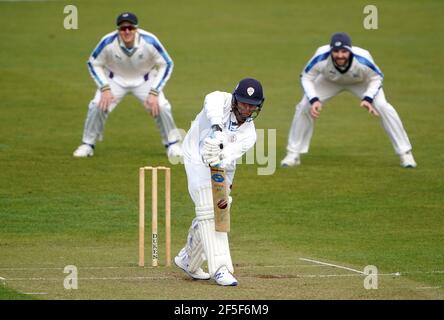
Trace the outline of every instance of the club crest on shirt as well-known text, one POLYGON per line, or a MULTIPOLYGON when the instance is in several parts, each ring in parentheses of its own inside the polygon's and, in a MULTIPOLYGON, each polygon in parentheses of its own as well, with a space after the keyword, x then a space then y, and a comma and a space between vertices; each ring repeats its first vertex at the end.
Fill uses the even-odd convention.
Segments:
POLYGON ((237 122, 231 121, 230 121, 228 126, 228 130, 232 132, 233 132, 237 131, 238 127, 238 126, 237 122))

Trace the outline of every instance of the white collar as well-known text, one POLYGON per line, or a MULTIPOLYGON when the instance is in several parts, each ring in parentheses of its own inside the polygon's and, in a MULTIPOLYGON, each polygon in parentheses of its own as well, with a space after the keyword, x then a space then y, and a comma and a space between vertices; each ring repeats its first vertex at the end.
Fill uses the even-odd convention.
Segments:
POLYGON ((126 47, 120 35, 118 35, 118 41, 119 45, 123 52, 129 56, 133 55, 136 50, 138 49, 140 42, 140 35, 138 31, 136 31, 134 46, 131 48, 130 49, 126 47))

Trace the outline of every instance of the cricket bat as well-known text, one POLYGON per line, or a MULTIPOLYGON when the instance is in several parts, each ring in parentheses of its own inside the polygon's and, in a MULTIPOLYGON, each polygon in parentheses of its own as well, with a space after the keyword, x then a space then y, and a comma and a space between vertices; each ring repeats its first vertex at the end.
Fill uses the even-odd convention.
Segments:
POLYGON ((227 186, 225 169, 220 167, 216 167, 210 166, 211 174, 212 191, 215 221, 215 230, 219 232, 230 232, 230 211, 227 186))

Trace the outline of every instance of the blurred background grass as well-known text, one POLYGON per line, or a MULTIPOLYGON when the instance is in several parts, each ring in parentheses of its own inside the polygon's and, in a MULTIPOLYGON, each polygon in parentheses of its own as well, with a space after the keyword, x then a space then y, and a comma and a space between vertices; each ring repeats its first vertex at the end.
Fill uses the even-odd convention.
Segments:
MULTIPOLYGON (((175 62, 175 70, 164 92, 172 103, 177 126, 186 130, 201 108, 204 95, 215 90, 232 91, 238 80, 246 76, 259 78, 263 83, 266 99, 264 110, 256 121, 256 128, 277 129, 277 163, 284 156, 287 136, 295 106, 302 96, 298 75, 317 47, 327 43, 333 31, 347 31, 356 45, 368 49, 385 75, 384 85, 386 96, 399 113, 413 145, 418 168, 414 170, 402 169, 380 124, 359 107, 358 101, 347 92, 329 102, 316 126, 310 153, 303 157, 302 167, 286 170, 278 168, 272 176, 257 176, 257 165, 240 165, 236 174, 231 239, 234 262, 255 264, 294 261, 301 255, 363 267, 372 263, 385 272, 443 269, 443 142, 442 85, 443 27, 441 23, 444 6, 443 1, 375 1, 379 15, 379 29, 371 31, 362 28, 364 1, 193 1, 144 2, 140 1, 0 2, 0 31, 2 38, 0 54, 0 164, 0 266, 126 265, 137 262, 137 169, 145 164, 169 165, 154 122, 133 97, 126 98, 107 121, 104 142, 97 145, 95 157, 86 160, 72 159, 72 152, 80 142, 87 106, 96 89, 84 63, 101 37, 114 29, 115 17, 122 11, 133 11, 138 15, 141 27, 157 35, 175 62), (76 4, 79 14, 79 30, 65 30, 63 9, 66 4, 76 4), (260 255, 272 251, 273 255, 260 255)), ((173 165, 173 255, 184 243, 194 210, 188 195, 184 168, 173 165)), ((444 278, 436 273, 406 274, 408 279, 442 287, 444 278)))

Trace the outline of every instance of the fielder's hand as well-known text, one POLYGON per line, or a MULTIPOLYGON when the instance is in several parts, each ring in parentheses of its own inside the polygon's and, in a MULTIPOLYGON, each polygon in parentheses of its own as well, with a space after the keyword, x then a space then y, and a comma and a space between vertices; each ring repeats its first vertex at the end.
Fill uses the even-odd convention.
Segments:
POLYGON ((376 110, 372 105, 371 103, 365 100, 362 100, 360 106, 366 108, 370 114, 374 115, 375 116, 379 116, 378 112, 376 110))
POLYGON ((315 101, 312 105, 310 109, 310 113, 313 118, 317 119, 320 115, 320 113, 322 109, 322 105, 320 101, 315 101))
POLYGON ((104 112, 108 111, 108 108, 110 104, 114 101, 114 97, 110 89, 109 89, 102 92, 101 93, 101 97, 99 102, 99 106, 100 110, 104 112))
POLYGON ((202 155, 203 162, 211 166, 215 166, 220 165, 222 158, 222 150, 220 147, 220 142, 218 139, 209 137, 204 140, 202 155))
POLYGON ((149 110, 151 114, 153 117, 157 117, 159 114, 159 108, 158 97, 157 95, 149 94, 146 99, 144 103, 144 107, 148 110, 149 110))

